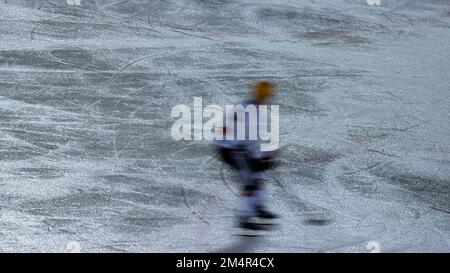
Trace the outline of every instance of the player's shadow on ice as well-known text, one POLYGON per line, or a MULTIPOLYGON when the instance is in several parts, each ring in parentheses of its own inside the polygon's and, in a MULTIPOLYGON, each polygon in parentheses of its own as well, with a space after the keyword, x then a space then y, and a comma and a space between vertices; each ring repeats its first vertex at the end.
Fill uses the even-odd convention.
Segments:
POLYGON ((260 245, 263 240, 263 237, 258 236, 256 237, 252 237, 238 236, 232 244, 222 249, 218 249, 217 253, 244 253, 251 252, 259 245, 260 245))

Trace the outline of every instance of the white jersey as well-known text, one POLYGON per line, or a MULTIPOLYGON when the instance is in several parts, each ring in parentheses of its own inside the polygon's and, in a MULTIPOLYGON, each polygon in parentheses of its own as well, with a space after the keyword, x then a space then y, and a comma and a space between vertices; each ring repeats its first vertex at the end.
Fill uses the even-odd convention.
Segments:
POLYGON ((259 115, 259 104, 251 100, 246 100, 234 105, 235 107, 241 105, 241 108, 234 108, 240 110, 235 112, 234 112, 232 116, 227 116, 227 120, 231 119, 233 125, 230 126, 230 120, 226 122, 228 128, 223 140, 215 140, 214 144, 223 148, 244 150, 247 151, 252 158, 258 158, 263 157, 267 153, 261 152, 261 141, 259 131, 260 126, 267 125, 261 123, 267 120, 260 120, 259 115), (250 114, 245 111, 248 106, 253 106, 255 111, 250 114), (244 133, 239 139, 238 133, 244 129, 244 133), (251 114, 255 114, 254 116, 250 117, 251 114), (244 110, 244 113, 240 111, 244 110))

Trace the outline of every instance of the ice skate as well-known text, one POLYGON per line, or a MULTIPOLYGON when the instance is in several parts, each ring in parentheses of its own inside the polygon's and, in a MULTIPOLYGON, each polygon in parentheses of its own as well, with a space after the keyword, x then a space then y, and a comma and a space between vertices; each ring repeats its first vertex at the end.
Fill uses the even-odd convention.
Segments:
POLYGON ((236 226, 235 234, 239 236, 248 236, 252 237, 257 236, 263 236, 269 230, 267 226, 259 224, 256 220, 258 220, 254 217, 239 217, 238 222, 236 226))
POLYGON ((266 225, 270 226, 277 225, 278 223, 279 216, 278 215, 267 210, 268 209, 264 206, 257 206, 256 209, 256 222, 260 225, 266 225))

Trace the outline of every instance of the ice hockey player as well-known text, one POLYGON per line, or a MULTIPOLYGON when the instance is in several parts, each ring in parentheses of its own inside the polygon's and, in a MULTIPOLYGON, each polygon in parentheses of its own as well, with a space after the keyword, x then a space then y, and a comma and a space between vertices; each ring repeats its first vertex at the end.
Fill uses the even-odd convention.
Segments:
MULTIPOLYGON (((223 132, 225 137, 232 130, 234 135, 240 122, 245 122, 246 134, 244 140, 237 140, 235 134, 232 139, 216 140, 214 144, 222 161, 229 165, 233 170, 237 172, 239 181, 242 187, 240 199, 240 207, 238 217, 238 227, 244 231, 259 231, 266 230, 274 221, 278 216, 268 210, 266 206, 266 196, 264 171, 274 167, 276 151, 263 152, 260 148, 261 144, 259 133, 256 140, 252 140, 248 138, 248 131, 250 123, 249 118, 239 119, 238 113, 234 113, 234 124, 235 130, 225 127, 223 132)), ((242 105, 244 108, 249 105, 253 105, 258 109, 259 105, 267 105, 275 90, 275 85, 268 81, 259 81, 251 87, 252 98, 235 105, 242 105)), ((259 118, 256 120, 257 126, 261 126, 259 118)))

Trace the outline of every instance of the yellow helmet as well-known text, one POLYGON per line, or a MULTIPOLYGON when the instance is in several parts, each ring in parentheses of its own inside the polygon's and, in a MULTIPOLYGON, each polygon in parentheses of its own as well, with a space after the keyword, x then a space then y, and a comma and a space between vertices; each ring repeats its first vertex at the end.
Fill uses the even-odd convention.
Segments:
POLYGON ((258 81, 253 87, 253 92, 256 100, 261 101, 263 101, 273 96, 273 94, 276 88, 275 84, 265 80, 260 80, 262 81, 258 81))

